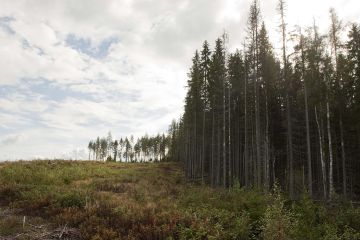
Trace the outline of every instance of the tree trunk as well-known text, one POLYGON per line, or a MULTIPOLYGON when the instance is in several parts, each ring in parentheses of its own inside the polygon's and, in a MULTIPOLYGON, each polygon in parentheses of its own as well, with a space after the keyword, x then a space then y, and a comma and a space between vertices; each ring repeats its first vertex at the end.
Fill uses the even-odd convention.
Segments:
POLYGON ((223 85, 223 116, 222 131, 223 135, 222 144, 223 147, 222 152, 223 170, 223 186, 226 187, 227 185, 226 179, 227 173, 227 166, 226 153, 226 93, 225 78, 224 76, 223 85))
POLYGON ((212 133, 211 150, 211 185, 214 186, 215 179, 215 175, 214 160, 214 150, 215 134, 215 123, 214 110, 212 113, 212 133))
POLYGON ((288 154, 289 177, 289 186, 290 198, 294 199, 294 187, 293 164, 293 150, 292 127, 291 115, 290 92, 291 81, 287 78, 287 66, 286 43, 286 31, 285 16, 284 11, 285 5, 283 0, 279 0, 279 6, 281 21, 281 26, 280 24, 282 35, 282 39, 283 65, 284 63, 283 70, 283 81, 286 85, 287 83, 286 96, 287 119, 287 132, 288 154))
POLYGON ((324 198, 326 199, 327 194, 326 187, 326 168, 324 159, 323 146, 323 141, 321 127, 319 123, 319 120, 316 105, 315 108, 315 116, 318 130, 319 140, 320 156, 321 164, 322 174, 323 184, 323 188, 324 198))
MULTIPOLYGON (((217 155, 216 173, 217 173, 216 181, 216 185, 219 186, 220 186, 221 180, 220 178, 221 174, 221 145, 221 130, 222 129, 218 128, 217 141, 218 154, 217 155)), ((221 125, 221 120, 220 123, 221 125)))
POLYGON ((231 88, 229 84, 228 91, 228 183, 230 187, 232 183, 232 164, 231 159, 232 161, 231 152, 232 152, 231 149, 231 88))
POLYGON ((339 121, 340 129, 340 135, 341 147, 342 165, 343 184, 343 194, 345 198, 347 194, 346 172, 346 168, 345 153, 344 137, 343 134, 343 123, 342 112, 340 109, 340 117, 339 121))
POLYGON ((292 131, 291 113, 290 106, 289 94, 288 92, 286 96, 287 112, 287 122, 288 128, 287 132, 288 144, 288 154, 289 174, 289 186, 290 198, 293 199, 294 197, 294 185, 293 166, 293 150, 292 131))
POLYGON ((189 140, 189 130, 187 125, 186 127, 186 140, 185 147, 186 145, 185 152, 186 160, 185 169, 186 169, 185 173, 187 178, 189 178, 190 168, 190 163, 189 163, 190 161, 189 146, 190 145, 189 140))
POLYGON ((311 149, 310 133, 309 118, 308 98, 308 94, 307 87, 305 76, 305 59, 303 45, 304 44, 303 40, 303 36, 300 28, 300 35, 301 55, 302 71, 302 75, 304 83, 304 90, 305 110, 306 131, 307 152, 307 156, 308 174, 308 189, 309 195, 311 198, 313 193, 312 182, 312 170, 311 149))
POLYGON ((206 117, 206 113, 204 109, 203 116, 203 121, 202 138, 202 150, 201 167, 201 176, 202 184, 204 184, 204 171, 205 155, 206 155, 205 152, 205 133, 206 117))
MULTIPOLYGON (((222 143, 223 147, 222 151, 223 151, 222 155, 223 165, 223 185, 225 189, 227 186, 227 164, 226 153, 227 155, 226 148, 226 86, 227 82, 226 77, 227 79, 226 73, 224 73, 223 80, 223 124, 222 122, 223 127, 222 132, 223 132, 223 136, 222 143)), ((224 59, 225 65, 226 67, 227 61, 227 45, 228 37, 225 31, 223 34, 224 59)), ((229 134, 230 136, 230 131, 229 134)))
POLYGON ((333 159, 332 140, 331 132, 330 113, 330 109, 328 95, 326 104, 327 114, 326 113, 327 119, 327 130, 328 138, 329 156, 329 161, 330 159, 329 166, 329 197, 332 198, 334 194, 333 175, 333 159))
POLYGON ((305 105, 305 109, 306 127, 306 132, 307 150, 307 156, 308 174, 308 186, 309 196, 312 197, 313 190, 312 189, 312 170, 311 151, 310 133, 309 120, 308 103, 307 88, 305 80, 304 81, 304 91, 305 105))
POLYGON ((257 25, 256 24, 255 35, 255 58, 254 74, 255 78, 254 81, 255 101, 255 127, 256 147, 257 171, 256 175, 257 181, 257 187, 260 188, 261 184, 261 148, 260 150, 261 145, 260 120, 260 99, 258 85, 258 47, 257 45, 258 37, 257 30, 258 32, 257 25))
POLYGON ((255 95, 255 129, 256 149, 256 169, 257 167, 256 176, 256 183, 258 188, 260 188, 261 184, 261 155, 260 148, 261 144, 260 137, 260 120, 259 101, 259 96, 257 82, 257 77, 255 77, 254 85, 255 95))
POLYGON ((197 146, 198 148, 197 143, 197 112, 195 109, 195 121, 194 138, 194 152, 193 157, 194 155, 193 160, 193 179, 195 178, 196 174, 196 170, 197 166, 196 166, 198 161, 197 146))
POLYGON ((245 61, 245 74, 244 93, 244 168, 245 186, 248 187, 249 187, 249 167, 248 162, 249 164, 248 153, 248 134, 247 117, 248 119, 247 112, 247 66, 245 61))
POLYGON ((265 133, 265 147, 264 162, 265 160, 264 167, 264 179, 265 191, 268 191, 269 189, 269 180, 270 182, 269 175, 269 158, 270 160, 269 151, 269 146, 270 142, 269 137, 269 119, 268 100, 268 95, 267 90, 266 88, 265 99, 265 114, 266 118, 265 133))

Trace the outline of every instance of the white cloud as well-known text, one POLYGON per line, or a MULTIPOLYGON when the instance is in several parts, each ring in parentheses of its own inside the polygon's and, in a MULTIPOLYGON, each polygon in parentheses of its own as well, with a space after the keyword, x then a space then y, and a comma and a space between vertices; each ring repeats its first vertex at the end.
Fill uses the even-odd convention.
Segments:
POLYGON ((25 136, 21 134, 16 134, 14 135, 9 135, 4 137, 0 140, 0 144, 3 145, 7 146, 8 145, 12 145, 17 144, 25 139, 25 136))

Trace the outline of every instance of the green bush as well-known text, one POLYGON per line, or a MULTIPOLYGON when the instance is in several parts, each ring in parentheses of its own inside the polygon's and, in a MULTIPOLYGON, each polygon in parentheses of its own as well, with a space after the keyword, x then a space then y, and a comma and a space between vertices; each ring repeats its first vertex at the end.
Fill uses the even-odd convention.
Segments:
POLYGON ((16 185, 12 184, 10 185, 6 185, 0 186, 0 205, 6 205, 12 202, 21 198, 21 188, 16 185))
POLYGON ((262 236, 265 240, 274 240, 272 239, 281 240, 285 240, 292 239, 293 230, 296 226, 296 219, 291 211, 284 206, 285 200, 281 194, 280 190, 275 186, 274 192, 272 195, 272 204, 269 205, 266 210, 265 215, 263 219, 262 236))
POLYGON ((297 220, 298 224, 293 229, 296 239, 303 239, 316 240, 321 238, 323 232, 321 228, 324 223, 325 219, 325 211, 323 206, 315 204, 308 196, 304 194, 300 200, 293 204, 292 208, 295 213, 297 220))
POLYGON ((231 239, 237 239, 241 240, 244 239, 244 240, 249 238, 251 227, 251 221, 248 213, 247 212, 243 212, 240 216, 236 217, 233 227, 230 229, 230 233, 231 239))
POLYGON ((59 202, 61 207, 66 208, 84 208, 86 203, 86 197, 81 194, 70 192, 72 193, 67 193, 60 197, 59 202))
POLYGON ((0 239, 2 239, 1 236, 8 236, 18 232, 21 226, 21 220, 15 217, 6 217, 2 219, 0 219, 0 239))
POLYGON ((344 240, 360 240, 360 230, 358 229, 357 231, 351 228, 347 227, 346 226, 343 235, 342 233, 341 239, 344 240))

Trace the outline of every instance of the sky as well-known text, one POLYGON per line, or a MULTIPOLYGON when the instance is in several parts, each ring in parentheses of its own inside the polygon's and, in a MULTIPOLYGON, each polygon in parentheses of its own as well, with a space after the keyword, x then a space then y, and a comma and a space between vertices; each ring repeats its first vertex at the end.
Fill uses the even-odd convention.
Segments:
MULTIPOLYGON (((179 118, 183 110, 188 70, 195 50, 200 48, 204 40, 208 40, 212 47, 214 41, 226 30, 229 36, 229 50, 241 48, 246 32, 246 26, 251 0, 75 0, 0 0, 0 160, 9 160, 43 158, 68 158, 87 159, 87 142, 99 136, 106 136, 110 130, 114 138, 132 135, 136 136, 166 132, 171 120, 179 118)), ((345 25, 349 22, 360 22, 360 3, 356 0, 287 0, 287 19, 289 32, 295 24, 305 27, 312 25, 314 18, 323 33, 328 32, 329 18, 329 8, 334 7, 345 25)), ((276 12, 277 0, 261 0, 260 5, 263 19, 266 23, 272 43, 277 51, 280 37, 277 27, 279 23, 279 17, 276 12)))

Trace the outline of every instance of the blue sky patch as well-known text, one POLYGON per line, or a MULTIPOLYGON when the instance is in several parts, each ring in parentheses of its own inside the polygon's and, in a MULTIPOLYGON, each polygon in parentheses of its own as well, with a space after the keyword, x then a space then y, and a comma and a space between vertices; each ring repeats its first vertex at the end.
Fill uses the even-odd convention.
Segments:
POLYGON ((39 79, 35 80, 31 79, 23 79, 22 82, 26 84, 31 92, 34 93, 41 95, 44 99, 52 100, 57 101, 62 101, 66 99, 67 98, 88 99, 92 99, 91 94, 84 93, 78 92, 72 90, 67 86, 65 85, 62 87, 51 81, 46 79, 39 79))
POLYGON ((3 17, 0 17, 0 28, 1 28, 6 32, 13 35, 14 33, 15 35, 15 31, 10 27, 10 23, 13 21, 15 21, 15 18, 7 16, 3 17))
POLYGON ((94 45, 90 38, 85 38, 79 37, 73 34, 68 34, 66 40, 66 45, 82 53, 94 58, 99 59, 106 57, 109 53, 109 49, 112 44, 120 41, 117 37, 109 37, 102 40, 100 44, 96 45, 94 45))

